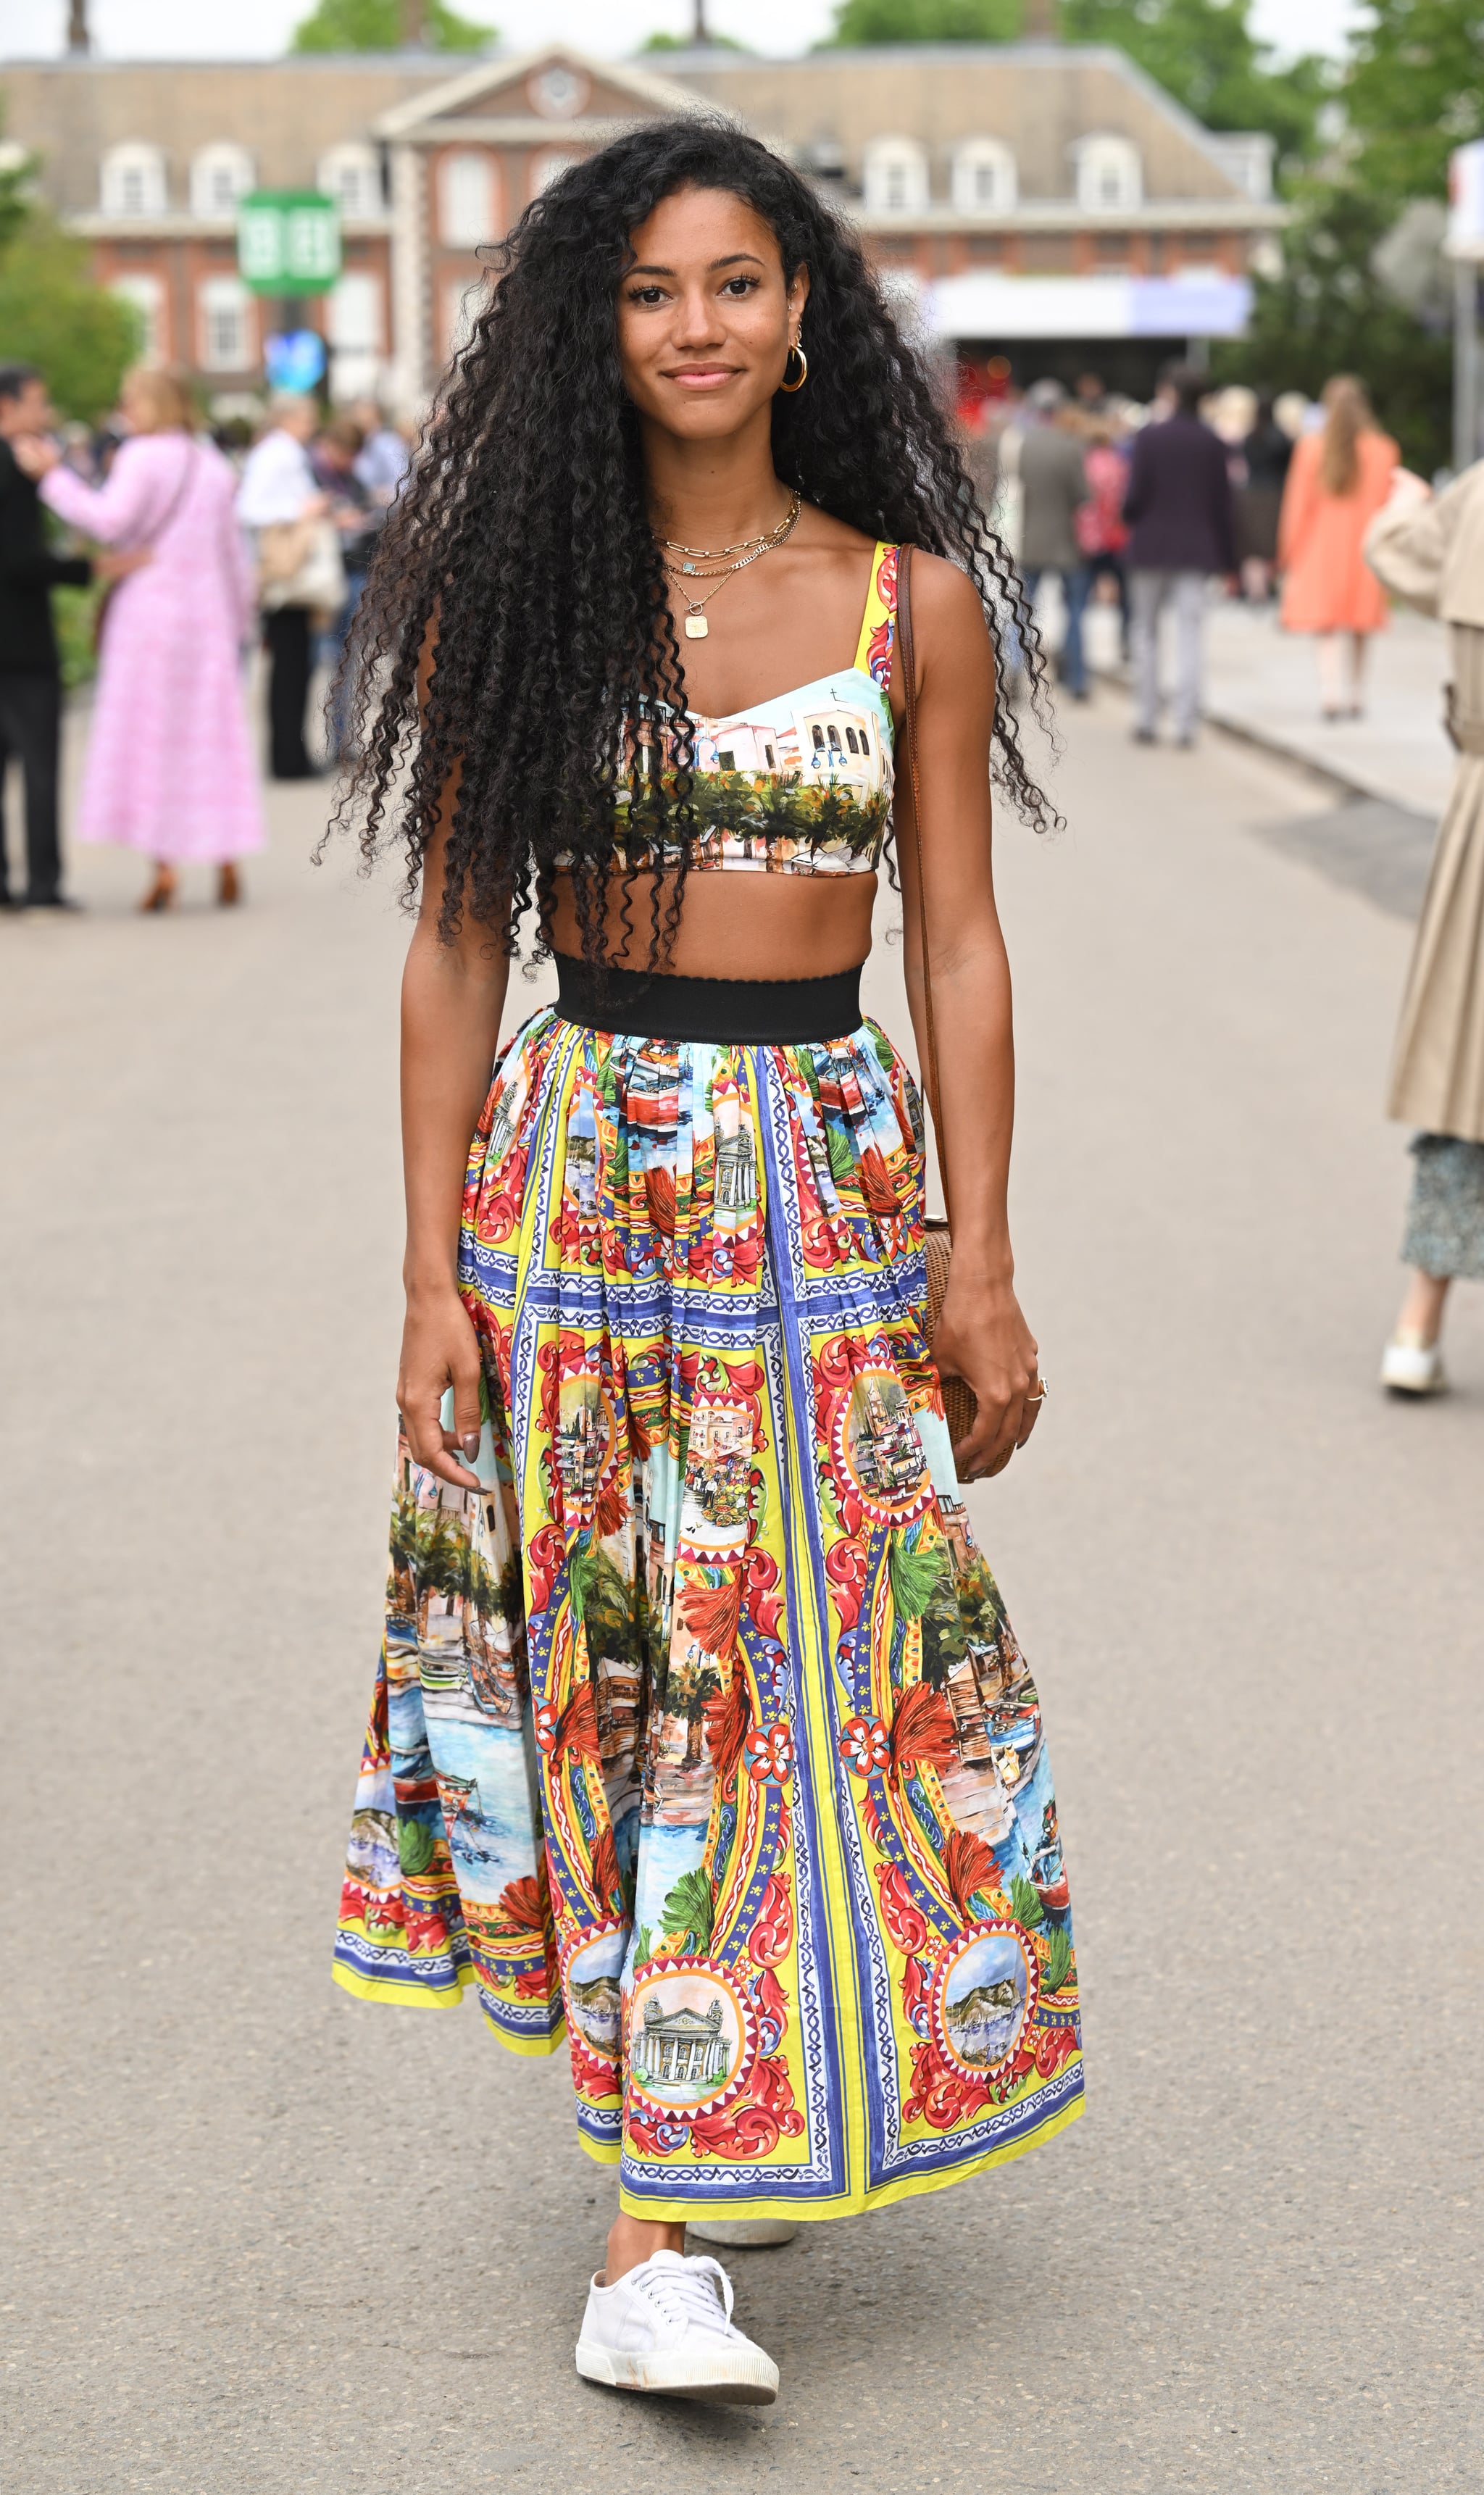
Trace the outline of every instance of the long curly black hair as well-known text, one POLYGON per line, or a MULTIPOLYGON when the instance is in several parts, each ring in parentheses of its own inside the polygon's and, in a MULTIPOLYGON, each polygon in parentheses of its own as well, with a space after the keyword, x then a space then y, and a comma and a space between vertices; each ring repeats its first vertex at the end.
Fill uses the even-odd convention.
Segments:
MULTIPOLYGON (((634 231, 666 197, 687 186, 729 191, 753 206, 776 234, 786 276, 808 267, 808 385, 774 399, 772 450, 779 478, 868 538, 912 542, 954 562, 976 581, 998 652, 1011 632, 1039 699, 1042 662, 1029 606, 1005 546, 985 528, 947 422, 850 232, 804 178, 760 142, 725 122, 685 117, 640 127, 557 177, 490 254, 493 283, 430 419, 412 477, 388 518, 346 661, 359 755, 335 817, 356 827, 367 862, 397 840, 405 846, 408 898, 416 897, 440 794, 455 763, 462 769, 447 849, 441 934, 451 940, 465 906, 511 950, 514 921, 534 901, 544 943, 557 872, 572 874, 585 956, 601 959, 606 889, 616 851, 627 856, 626 925, 639 858, 659 838, 678 868, 662 920, 659 880, 651 881, 650 969, 664 966, 678 921, 694 829, 684 672, 648 510, 637 417, 624 388, 617 346, 617 299, 634 231), (634 724, 667 718, 674 725, 674 768, 656 781, 634 724), (431 622, 437 638, 431 688, 419 717, 417 664, 431 622)), ((1014 806, 1038 830, 1058 820, 1027 768, 1000 668, 991 771, 1014 806)))

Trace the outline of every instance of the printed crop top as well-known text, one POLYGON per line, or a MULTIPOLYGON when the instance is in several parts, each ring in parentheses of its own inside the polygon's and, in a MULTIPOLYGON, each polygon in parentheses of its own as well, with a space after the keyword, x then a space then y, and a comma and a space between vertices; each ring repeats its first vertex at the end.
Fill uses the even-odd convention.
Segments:
MULTIPOLYGON (((692 869, 811 875, 873 873, 879 865, 891 814, 894 726, 888 693, 896 617, 898 547, 878 541, 873 554, 871 580, 853 664, 724 719, 693 714, 695 761, 690 801, 696 823, 692 869)), ((666 845, 638 854, 640 870, 666 864, 666 845)))

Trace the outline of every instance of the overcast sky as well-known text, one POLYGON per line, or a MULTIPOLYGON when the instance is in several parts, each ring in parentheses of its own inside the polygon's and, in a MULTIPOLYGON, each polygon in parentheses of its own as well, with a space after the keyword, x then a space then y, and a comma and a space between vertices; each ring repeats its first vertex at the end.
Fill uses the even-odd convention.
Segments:
MULTIPOLYGON (((106 58, 236 58, 270 55, 282 49, 294 23, 307 13, 313 0, 255 0, 251 11, 205 10, 200 0, 90 0, 95 47, 106 58)), ((560 38, 600 57, 631 52, 653 30, 683 32, 692 15, 686 0, 462 0, 462 14, 502 23, 523 47, 560 38)), ((785 55, 805 49, 826 33, 834 13, 832 0, 708 0, 708 16, 715 31, 734 33, 756 50, 785 55)), ((1289 50, 1342 50, 1345 27, 1358 13, 1354 0, 1255 0, 1254 24, 1261 35, 1289 50)), ((0 0, 0 56, 54 55, 63 48, 68 0, 0 0)))

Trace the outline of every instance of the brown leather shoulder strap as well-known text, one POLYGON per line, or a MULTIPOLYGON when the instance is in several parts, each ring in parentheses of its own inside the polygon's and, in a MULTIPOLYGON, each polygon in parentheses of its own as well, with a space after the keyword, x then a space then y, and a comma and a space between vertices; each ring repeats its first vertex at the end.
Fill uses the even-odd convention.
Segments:
POLYGON ((926 1043, 925 1084, 935 1133, 945 1212, 951 1223, 951 1205, 941 1098, 928 927, 927 889, 924 862, 916 709, 916 673, 911 593, 912 544, 903 544, 899 550, 897 584, 897 645, 901 662, 905 716, 905 736, 912 814, 912 840, 917 890, 920 963, 923 992, 926 1043))

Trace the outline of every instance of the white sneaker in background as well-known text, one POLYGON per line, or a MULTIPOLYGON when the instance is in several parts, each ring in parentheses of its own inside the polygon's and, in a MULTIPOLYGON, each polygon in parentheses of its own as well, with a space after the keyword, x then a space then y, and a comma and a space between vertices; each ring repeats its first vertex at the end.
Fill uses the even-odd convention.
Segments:
POLYGON ((588 2380, 637 2391, 733 2403, 769 2404, 776 2398, 780 2374, 770 2357, 731 2324, 732 2287, 722 2265, 710 2256, 683 2256, 667 2251, 654 2255, 609 2287, 592 2283, 575 2357, 577 2371, 588 2380))
POLYGON ((1439 1344, 1427 1344, 1397 1339, 1385 1347, 1380 1371, 1380 1383, 1393 1393, 1423 1396, 1445 1391, 1446 1381, 1439 1344))
POLYGON ((688 2220, 688 2233, 700 2240, 735 2249, 778 2246, 793 2240, 800 2231, 796 2223, 779 2219, 722 2219, 688 2220))

